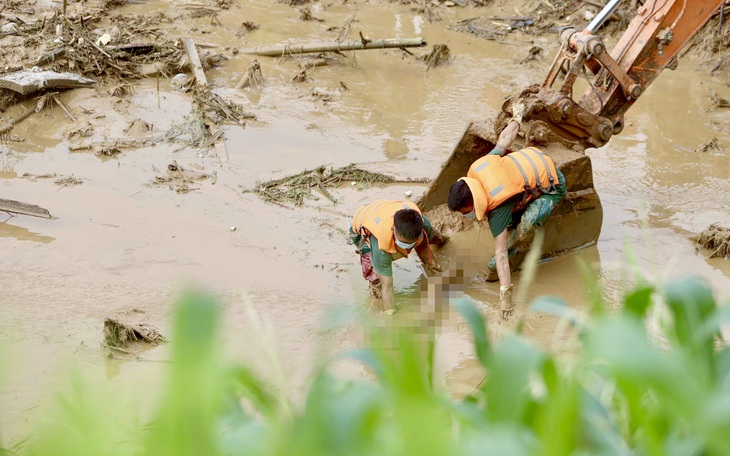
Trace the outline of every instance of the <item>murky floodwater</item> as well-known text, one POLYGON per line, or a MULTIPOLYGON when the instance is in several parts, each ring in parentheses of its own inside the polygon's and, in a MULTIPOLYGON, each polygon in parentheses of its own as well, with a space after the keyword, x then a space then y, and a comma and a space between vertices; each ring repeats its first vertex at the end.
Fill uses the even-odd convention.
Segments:
MULTIPOLYGON (((126 151, 114 160, 70 151, 66 135, 79 127, 55 106, 19 124, 13 132, 25 141, 3 144, 0 196, 48 207, 56 221, 19 216, 0 224, 0 342, 3 348, 0 357, 0 426, 4 445, 18 441, 43 408, 71 361, 95 379, 107 379, 122 391, 155 391, 168 353, 165 346, 144 354, 145 362, 109 362, 100 349, 103 319, 112 316, 148 322, 168 332, 171 303, 183 286, 202 286, 220 297, 226 308, 225 346, 229 357, 254 363, 265 372, 273 372, 272 361, 261 357, 259 347, 268 343, 248 323, 246 301, 271 322, 287 389, 295 392, 305 385, 311 360, 320 353, 353 345, 354 335, 323 342, 320 332, 323 315, 334 306, 361 306, 367 294, 356 257, 339 232, 347 215, 374 198, 401 198, 405 190, 422 191, 425 186, 404 184, 372 189, 345 188, 334 193, 342 202, 335 207, 324 198, 295 210, 264 204, 255 195, 241 193, 259 180, 325 164, 339 166, 353 162, 401 177, 433 177, 469 122, 496 113, 504 96, 542 78, 556 44, 552 37, 535 39, 548 50, 544 60, 533 66, 517 65, 529 48, 512 37, 503 45, 447 30, 447 24, 491 11, 438 8, 444 22, 428 23, 408 7, 396 4, 314 5, 311 13, 325 21, 302 22, 296 9, 279 3, 243 1, 219 17, 222 26, 212 26, 210 18, 178 20, 169 25, 173 33, 212 45, 231 58, 207 75, 217 93, 240 103, 259 117, 244 128, 226 126, 227 161, 210 151, 182 150, 171 144, 126 151), (451 65, 430 70, 400 50, 351 52, 338 63, 309 70, 309 82, 292 83, 299 69, 293 60, 258 57, 267 83, 261 91, 233 89, 253 57, 232 50, 290 40, 329 41, 353 13, 352 38, 360 31, 372 38, 423 36, 431 44, 447 44, 455 58, 451 65), (180 195, 167 188, 147 186, 173 159, 185 168, 217 173, 217 179, 197 183, 198 191, 180 195), (36 176, 51 173, 83 179, 83 185, 61 188, 51 179, 22 177, 26 173, 36 176), (239 39, 234 35, 242 21, 254 21, 260 28, 239 39)), ((730 160, 725 152, 694 152, 703 142, 716 136, 724 147, 730 145, 730 112, 710 110, 709 91, 730 99, 730 88, 682 61, 678 71, 664 73, 629 113, 625 131, 602 150, 591 151, 597 188, 604 206, 604 225, 598 245, 541 265, 526 297, 553 294, 578 307, 586 300, 577 259, 597 269, 609 305, 616 306, 627 280, 626 245, 631 245, 641 270, 657 281, 693 273, 707 278, 720 298, 730 297, 730 263, 724 259, 707 260, 688 238, 715 222, 730 226, 730 160)), ((152 79, 134 85, 131 97, 113 99, 104 88, 69 91, 62 97, 71 110, 94 125, 93 140, 124 137, 130 119, 142 118, 161 134, 190 112, 190 97, 152 79)), ((461 327, 444 328, 439 355, 440 368, 455 393, 470 392, 482 377, 470 361, 471 349, 461 327)), ((567 336, 551 317, 529 316, 525 334, 546 348, 564 350, 567 336)), ((496 338, 513 327, 498 320, 496 284, 474 284, 467 293, 482 306, 496 338)), ((437 255, 444 260, 465 248, 483 252, 485 263, 493 251, 490 234, 471 232, 458 235, 437 255)), ((421 271, 415 260, 396 262, 395 283, 401 300, 413 299, 421 271)), ((171 1, 124 7, 124 14, 145 14, 160 9, 174 16, 186 14, 171 1)))

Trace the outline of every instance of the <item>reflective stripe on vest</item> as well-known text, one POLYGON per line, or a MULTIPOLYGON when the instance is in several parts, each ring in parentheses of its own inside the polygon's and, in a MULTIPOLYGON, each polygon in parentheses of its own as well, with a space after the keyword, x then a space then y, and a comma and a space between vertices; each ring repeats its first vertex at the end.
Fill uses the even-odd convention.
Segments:
POLYGON ((527 148, 535 153, 536 153, 542 162, 546 170, 550 184, 549 188, 545 189, 540 186, 541 192, 548 194, 553 194, 557 193, 556 185, 558 182, 551 172, 551 168, 547 162, 542 152, 534 147, 527 148))
POLYGON ((555 186, 557 172, 551 159, 535 148, 526 148, 503 157, 491 156, 487 155, 474 162, 470 168, 467 177, 473 178, 479 181, 487 196, 487 211, 492 210, 514 196, 523 193, 522 204, 531 201, 541 193, 557 193, 555 186))

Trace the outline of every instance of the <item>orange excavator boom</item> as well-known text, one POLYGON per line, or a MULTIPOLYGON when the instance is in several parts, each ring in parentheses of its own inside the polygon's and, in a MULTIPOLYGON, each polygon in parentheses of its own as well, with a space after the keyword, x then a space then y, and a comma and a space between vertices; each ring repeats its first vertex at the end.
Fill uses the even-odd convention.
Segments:
POLYGON ((539 145, 558 140, 569 146, 577 143, 586 148, 604 146, 613 135, 622 132, 625 113, 665 68, 675 69, 678 55, 696 33, 724 3, 724 0, 649 0, 639 7, 634 18, 612 51, 608 52, 601 37, 595 33, 601 23, 619 4, 621 0, 612 0, 588 27, 582 31, 567 26, 560 33, 561 47, 542 85, 531 86, 516 97, 509 98, 503 107, 502 119, 494 126, 500 130, 511 115, 511 103, 520 98, 528 108, 523 120, 534 121, 527 124, 527 142, 539 145), (586 77, 590 86, 579 101, 573 101, 573 86, 578 77, 586 77), (564 77, 558 85, 558 80, 562 73, 564 77))
POLYGON ((421 210, 428 211, 446 203, 451 185, 465 175, 473 162, 491 151, 512 116, 512 104, 519 102, 525 105, 520 132, 512 147, 537 146, 551 157, 566 178, 569 194, 555 209, 543 228, 545 232, 543 257, 558 256, 596 243, 600 233, 603 212, 599 197, 594 187, 591 160, 585 153, 586 148, 600 148, 624 128, 624 115, 665 68, 674 69, 682 50, 718 9, 724 13, 726 0, 646 0, 637 9, 636 14, 612 51, 608 52, 602 39, 596 32, 620 4, 622 0, 611 0, 583 31, 567 26, 560 31, 560 48, 543 83, 533 85, 506 99, 497 117, 471 123, 418 203, 421 210), (574 85, 578 78, 585 79, 589 86, 577 102, 574 98, 574 85))

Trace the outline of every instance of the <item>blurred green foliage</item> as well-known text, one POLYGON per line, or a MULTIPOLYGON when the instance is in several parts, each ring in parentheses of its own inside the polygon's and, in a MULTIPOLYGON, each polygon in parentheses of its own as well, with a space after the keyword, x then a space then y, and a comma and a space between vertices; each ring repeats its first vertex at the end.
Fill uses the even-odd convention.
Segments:
POLYGON ((725 455, 730 451, 730 349, 719 344, 720 325, 730 320, 728 309, 717 306, 709 287, 698 278, 686 278, 658 287, 643 282, 625 295, 624 306, 616 312, 602 305, 595 281, 589 281, 591 302, 586 312, 571 308, 558 298, 544 297, 534 301, 530 311, 550 314, 568 321, 578 334, 582 349, 568 367, 560 364, 553 354, 545 353, 516 333, 491 344, 483 315, 467 300, 455 300, 455 306, 472 331, 477 358, 487 374, 485 380, 466 399, 455 399, 432 382, 433 336, 423 338, 407 327, 373 328, 369 347, 346 354, 367 366, 373 380, 343 380, 330 374, 325 364, 309 386, 306 402, 297 408, 247 366, 227 366, 221 361, 218 339, 220 305, 210 297, 192 293, 180 300, 176 307, 171 368, 165 395, 151 423, 135 423, 130 407, 103 407, 80 386, 59 399, 64 413, 54 425, 38 427, 35 437, 22 452, 34 455, 209 455, 557 455, 725 455), (648 313, 659 306, 667 312, 660 328, 650 334, 645 323, 648 313))

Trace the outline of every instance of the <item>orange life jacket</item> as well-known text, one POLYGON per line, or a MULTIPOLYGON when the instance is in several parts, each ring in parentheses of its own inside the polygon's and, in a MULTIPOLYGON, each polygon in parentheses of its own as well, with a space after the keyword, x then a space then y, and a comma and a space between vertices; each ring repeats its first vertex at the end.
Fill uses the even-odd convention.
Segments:
POLYGON ((482 157, 472 164, 467 174, 467 178, 462 178, 468 185, 474 198, 476 215, 480 221, 487 212, 499 206, 516 195, 523 194, 523 200, 517 205, 516 209, 522 209, 541 194, 548 194, 556 192, 555 186, 558 182, 556 167, 552 159, 534 147, 528 147, 505 156, 489 155, 482 157))
MULTIPOLYGON (((379 249, 389 253, 407 257, 408 252, 396 246, 393 230, 394 226, 394 214, 401 209, 412 209, 421 214, 420 209, 413 202, 390 200, 377 200, 358 210, 352 220, 352 231, 363 235, 369 246, 369 236, 372 235, 378 240, 379 249)), ((427 235, 422 235, 417 242, 414 248, 423 242, 427 242, 427 235)))

